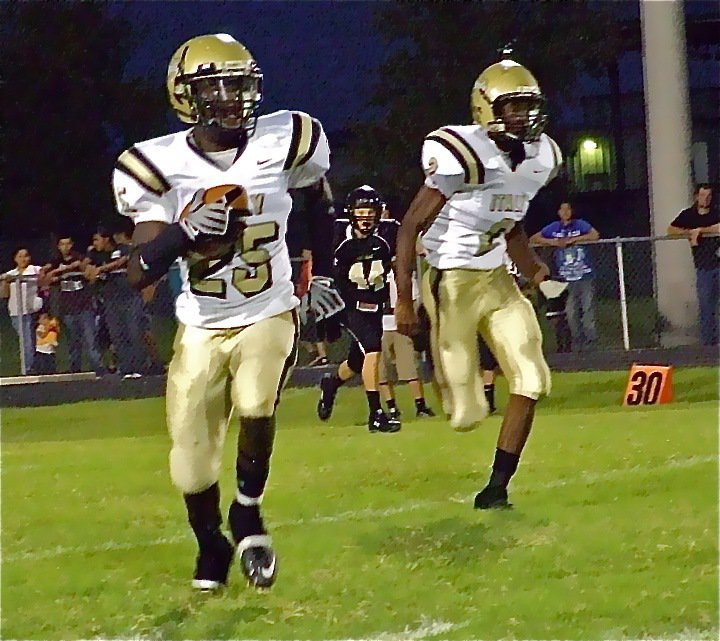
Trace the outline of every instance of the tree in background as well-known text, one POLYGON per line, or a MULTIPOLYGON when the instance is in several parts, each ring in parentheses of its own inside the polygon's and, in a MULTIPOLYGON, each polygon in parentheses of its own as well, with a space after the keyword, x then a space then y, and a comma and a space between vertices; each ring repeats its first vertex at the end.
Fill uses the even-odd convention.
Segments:
POLYGON ((149 137, 162 129, 166 111, 163 88, 150 86, 141 79, 122 77, 125 61, 141 34, 121 17, 111 15, 105 3, 52 2, 4 3, 0 7, 0 34, 3 60, 2 141, 0 176, 0 217, 3 237, 43 237, 67 225, 75 232, 88 230, 100 219, 107 218, 114 209, 109 183, 114 161, 121 148, 135 140, 149 137))
POLYGON ((377 122, 355 126, 353 151, 359 172, 352 182, 366 180, 384 193, 395 194, 406 204, 423 180, 418 159, 423 138, 434 129, 447 124, 470 123, 470 92, 475 78, 485 67, 499 59, 499 52, 506 43, 513 41, 516 45, 512 57, 532 70, 546 95, 551 118, 548 131, 562 142, 562 109, 574 102, 573 86, 581 72, 600 77, 619 51, 619 27, 609 8, 598 2, 579 1, 574 3, 551 2, 403 3, 381 4, 377 12, 377 26, 387 43, 388 55, 379 72, 372 103, 380 115, 377 122))

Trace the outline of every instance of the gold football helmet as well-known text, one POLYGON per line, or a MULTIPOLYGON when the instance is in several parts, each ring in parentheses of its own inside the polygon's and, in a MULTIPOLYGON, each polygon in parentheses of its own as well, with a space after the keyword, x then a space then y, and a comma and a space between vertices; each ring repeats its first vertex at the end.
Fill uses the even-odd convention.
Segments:
POLYGON ((537 81, 530 71, 522 65, 509 59, 505 59, 488 67, 478 77, 471 92, 471 105, 473 121, 481 125, 495 138, 532 142, 539 138, 547 122, 547 116, 544 110, 545 100, 537 81))
POLYGON ((256 111, 262 99, 262 72, 248 49, 228 34, 212 34, 195 37, 182 44, 173 55, 168 66, 167 87, 170 104, 180 120, 186 123, 208 126, 213 125, 226 129, 253 128, 256 111))

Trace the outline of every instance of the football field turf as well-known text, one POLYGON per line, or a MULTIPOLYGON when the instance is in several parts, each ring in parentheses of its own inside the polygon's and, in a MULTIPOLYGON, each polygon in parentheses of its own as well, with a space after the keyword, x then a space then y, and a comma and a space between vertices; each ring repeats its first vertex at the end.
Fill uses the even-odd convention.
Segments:
MULTIPOLYGON (((455 434, 443 419, 409 420, 411 404, 406 387, 397 391, 407 419, 400 434, 368 434, 362 391, 341 389, 333 419, 321 425, 315 416, 316 390, 286 390, 279 413, 277 438, 264 510, 278 553, 279 580, 270 592, 257 593, 246 587, 237 565, 232 568, 230 586, 220 595, 197 595, 189 589, 195 551, 181 499, 169 482, 163 399, 82 403, 57 407, 2 410, 2 638, 45 639, 136 638, 169 639, 525 639, 718 638, 718 478, 717 371, 689 368, 675 372, 676 401, 669 406, 635 409, 619 407, 627 375, 623 372, 556 374, 553 395, 539 406, 535 428, 510 491, 512 510, 481 512, 472 509, 472 497, 486 482, 501 418, 492 416, 475 433, 455 434)), ((225 513, 234 487, 235 426, 229 435, 222 486, 225 513)), ((500 379, 499 407, 506 402, 500 379)))

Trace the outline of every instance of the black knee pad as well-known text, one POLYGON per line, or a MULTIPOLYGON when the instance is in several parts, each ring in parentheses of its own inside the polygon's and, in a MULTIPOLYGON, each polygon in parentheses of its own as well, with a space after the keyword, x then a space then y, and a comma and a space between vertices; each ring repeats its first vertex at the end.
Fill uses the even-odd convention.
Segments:
POLYGON ((269 462, 273 446, 275 431, 275 416, 270 417, 250 418, 240 417, 240 431, 238 439, 238 453, 236 467, 238 486, 242 493, 251 497, 257 497, 262 494, 269 471, 269 462))

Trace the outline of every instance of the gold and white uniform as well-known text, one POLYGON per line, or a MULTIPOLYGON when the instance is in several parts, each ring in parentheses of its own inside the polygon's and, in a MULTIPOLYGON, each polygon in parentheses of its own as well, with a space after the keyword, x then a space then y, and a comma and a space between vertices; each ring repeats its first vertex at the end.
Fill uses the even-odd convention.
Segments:
POLYGON ((444 408, 456 430, 470 429, 488 414, 478 365, 477 334, 481 334, 491 348, 509 382, 510 392, 536 399, 550 390, 550 374, 542 352, 540 328, 532 305, 520 292, 504 264, 506 249, 505 234, 524 218, 530 202, 540 189, 556 175, 562 160, 557 144, 544 133, 537 142, 524 144, 525 160, 515 166, 479 125, 443 127, 426 136, 422 151, 422 161, 428 187, 439 190, 448 200, 422 239, 431 268, 425 275, 423 297, 433 326, 432 339, 436 375, 443 391, 444 408))
POLYGON ((194 253, 181 259, 182 291, 175 304, 179 325, 168 375, 167 421, 174 442, 170 457, 173 482, 186 494, 203 490, 217 480, 227 424, 233 405, 241 417, 265 417, 273 415, 280 390, 296 358, 297 328, 294 310, 298 303, 291 280, 291 268, 285 236, 292 200, 287 190, 315 184, 329 169, 329 147, 320 122, 301 112, 281 111, 257 118, 256 127, 238 158, 235 150, 205 154, 194 143, 190 129, 137 144, 120 155, 112 179, 118 210, 138 223, 153 221, 175 224, 198 191, 224 195, 238 185, 246 190, 252 215, 245 218, 242 232, 232 251, 213 261, 194 253))

